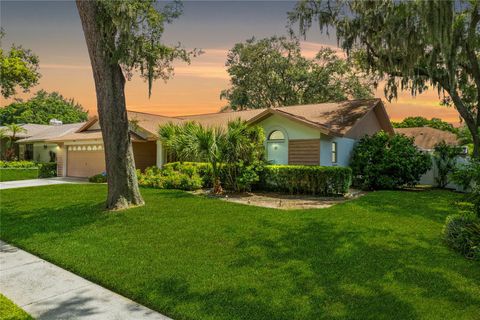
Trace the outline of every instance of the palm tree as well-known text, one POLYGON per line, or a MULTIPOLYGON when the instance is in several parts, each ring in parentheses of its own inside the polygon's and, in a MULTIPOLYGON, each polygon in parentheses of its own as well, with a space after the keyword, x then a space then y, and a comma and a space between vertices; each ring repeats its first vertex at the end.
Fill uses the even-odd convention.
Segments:
POLYGON ((9 140, 5 156, 7 160, 13 160, 14 156, 15 156, 14 143, 16 139, 17 134, 20 133, 25 133, 28 131, 20 125, 13 123, 6 126, 6 131, 8 132, 9 136, 9 140))
POLYGON ((222 169, 224 171, 228 185, 237 190, 237 178, 241 169, 245 166, 253 164, 258 160, 263 158, 264 149, 263 144, 264 138, 263 131, 260 127, 250 126, 244 121, 239 119, 228 123, 227 130, 221 127, 206 127, 194 122, 189 122, 182 125, 170 123, 159 128, 159 136, 168 153, 169 157, 182 161, 200 161, 207 162, 211 165, 212 171, 212 175, 213 193, 219 193, 223 192, 222 184, 220 178, 222 169))

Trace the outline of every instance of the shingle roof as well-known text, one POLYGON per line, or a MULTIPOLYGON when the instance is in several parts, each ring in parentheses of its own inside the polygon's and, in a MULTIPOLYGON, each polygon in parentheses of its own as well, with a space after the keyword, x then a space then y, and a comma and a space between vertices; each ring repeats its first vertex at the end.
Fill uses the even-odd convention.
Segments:
POLYGON ((415 127, 413 128, 396 128, 394 129, 396 133, 405 135, 405 136, 414 138, 414 142, 417 147, 427 150, 431 150, 434 149, 435 145, 443 141, 450 145, 459 145, 459 141, 456 135, 453 133, 433 128, 427 127, 415 127))
MULTIPOLYGON (((26 138, 37 134, 41 132, 50 127, 52 127, 50 125, 34 124, 21 124, 20 126, 27 130, 27 132, 21 132, 16 134, 17 139, 18 138, 26 138)), ((6 131, 6 135, 11 134, 10 130, 8 130, 8 127, 4 126, 0 126, 0 130, 5 129, 6 131)))
MULTIPOLYGON (((182 123, 189 121, 194 121, 206 126, 226 126, 229 122, 239 118, 243 120, 255 123, 275 113, 314 127, 327 134, 340 135, 344 135, 355 126, 357 122, 369 112, 379 105, 383 108, 383 105, 380 99, 367 99, 365 100, 352 100, 335 103, 328 103, 304 105, 281 107, 273 109, 268 108, 251 110, 223 112, 205 114, 171 117, 134 111, 128 111, 129 120, 137 120, 140 127, 156 137, 159 126, 169 122, 182 123)), ((96 121, 93 119, 78 132, 66 135, 59 138, 52 139, 52 141, 76 140, 101 139, 101 131, 91 131, 85 129, 96 121)), ((393 132, 388 120, 388 116, 385 114, 386 119, 389 127, 383 129, 389 132, 393 132)))
POLYGON ((18 140, 17 142, 22 143, 41 141, 49 140, 55 138, 59 138, 69 133, 74 132, 79 128, 85 123, 73 123, 75 124, 53 125, 49 125, 45 128, 37 133, 32 135, 27 138, 18 140))

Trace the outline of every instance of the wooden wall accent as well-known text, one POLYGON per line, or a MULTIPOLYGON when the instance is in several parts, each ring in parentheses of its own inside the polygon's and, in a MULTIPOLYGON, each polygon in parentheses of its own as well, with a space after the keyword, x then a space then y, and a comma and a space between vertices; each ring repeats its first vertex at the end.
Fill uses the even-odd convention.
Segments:
POLYGON ((136 169, 144 170, 149 167, 156 165, 156 141, 149 141, 145 142, 132 142, 135 163, 136 169))
POLYGON ((296 140, 288 140, 288 157, 290 165, 320 165, 320 139, 300 139, 296 140))

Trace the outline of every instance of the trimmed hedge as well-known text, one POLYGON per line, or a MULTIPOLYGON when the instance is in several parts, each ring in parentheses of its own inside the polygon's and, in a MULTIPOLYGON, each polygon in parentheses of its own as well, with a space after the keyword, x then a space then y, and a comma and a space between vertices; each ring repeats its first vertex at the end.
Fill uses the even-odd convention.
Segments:
POLYGON ((351 184, 352 178, 352 170, 347 167, 306 166, 298 165, 269 165, 265 166, 260 178, 258 189, 267 191, 284 192, 292 194, 306 194, 327 196, 328 195, 342 195, 347 193, 351 184))
POLYGON ((39 173, 39 178, 43 178, 56 177, 57 175, 57 165, 55 162, 51 162, 49 163, 38 163, 39 173))
POLYGON ((184 171, 174 170, 172 166, 168 166, 167 168, 160 169, 156 167, 147 168, 143 174, 139 169, 137 172, 138 182, 140 186, 162 189, 175 189, 191 191, 202 188, 202 180, 195 168, 192 169, 188 172, 184 171))
POLYGON ((0 168, 36 168, 37 166, 37 164, 35 162, 31 161, 0 161, 0 168))
POLYGON ((39 169, 37 168, 0 168, 0 181, 11 181, 22 180, 37 179, 39 175, 39 169))

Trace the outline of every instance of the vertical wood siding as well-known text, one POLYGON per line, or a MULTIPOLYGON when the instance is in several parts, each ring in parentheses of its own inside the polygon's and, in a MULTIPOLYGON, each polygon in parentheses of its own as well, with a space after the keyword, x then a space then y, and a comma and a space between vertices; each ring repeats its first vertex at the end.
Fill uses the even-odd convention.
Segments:
POLYGON ((290 165, 320 165, 320 139, 300 139, 298 140, 289 140, 288 151, 288 161, 290 165))

